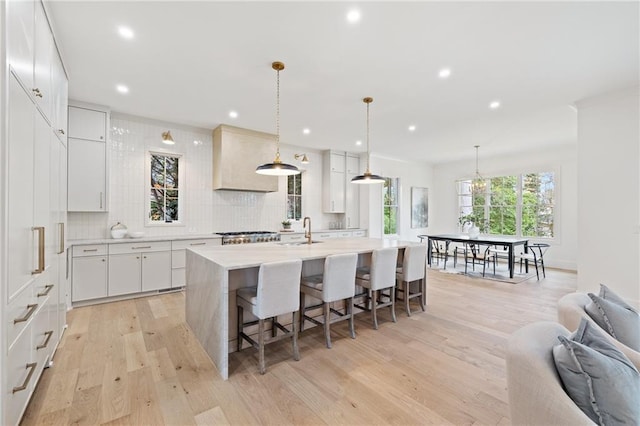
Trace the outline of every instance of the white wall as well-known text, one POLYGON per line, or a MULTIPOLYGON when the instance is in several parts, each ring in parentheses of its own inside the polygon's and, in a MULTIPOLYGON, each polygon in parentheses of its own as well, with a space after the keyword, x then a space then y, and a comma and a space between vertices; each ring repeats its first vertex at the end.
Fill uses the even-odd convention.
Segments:
MULTIPOLYGON (((143 231, 148 236, 157 236, 187 234, 206 234, 223 231, 279 230, 286 215, 286 177, 280 177, 278 192, 268 193, 237 191, 213 191, 212 186, 212 130, 197 128, 114 112, 112 112, 110 134, 108 144, 109 168, 109 211, 105 213, 68 213, 69 239, 109 238, 109 228, 119 221, 127 226, 129 230, 143 231), (181 166, 185 171, 185 181, 183 187, 185 191, 184 226, 145 226, 145 204, 148 199, 146 191, 147 179, 145 171, 146 153, 150 150, 160 150, 183 154, 181 166), (175 145, 169 146, 161 143, 161 132, 171 130, 175 145)), ((330 222, 341 220, 340 215, 322 213, 322 152, 281 144, 281 158, 286 162, 299 166, 303 171, 303 214, 312 218, 313 229, 328 229, 330 222), (294 159, 294 153, 307 153, 310 163, 304 166, 294 159)))
MULTIPOLYGON (((433 203, 432 189, 433 185, 432 174, 432 167, 424 163, 416 163, 371 156, 371 173, 386 177, 400 178, 400 189, 399 200, 400 212, 398 237, 403 240, 418 241, 417 235, 424 234, 431 232, 431 227, 414 229, 411 228, 411 187, 424 187, 429 188, 429 225, 431 225, 431 215, 433 203)), ((361 185, 361 223, 369 228, 369 236, 376 238, 381 238, 383 233, 383 220, 382 199, 383 189, 381 184, 373 185, 361 185)), ((366 165, 366 159, 361 159, 361 164, 366 165)))
POLYGON ((578 204, 580 214, 578 218, 579 245, 578 254, 578 292, 597 292, 599 283, 604 283, 623 297, 640 307, 640 150, 639 87, 633 87, 625 90, 594 97, 578 102, 578 204))
MULTIPOLYGON (((481 174, 486 177, 527 172, 554 171, 559 184, 556 193, 555 237, 551 242, 551 247, 545 255, 545 265, 572 270, 577 270, 577 150, 575 145, 568 144, 552 148, 546 147, 542 150, 485 158, 480 150, 479 170, 481 174)), ((475 157, 467 160, 434 165, 433 178, 435 183, 430 211, 432 217, 430 233, 447 233, 458 232, 458 208, 455 181, 466 178, 472 178, 475 173, 475 157)))

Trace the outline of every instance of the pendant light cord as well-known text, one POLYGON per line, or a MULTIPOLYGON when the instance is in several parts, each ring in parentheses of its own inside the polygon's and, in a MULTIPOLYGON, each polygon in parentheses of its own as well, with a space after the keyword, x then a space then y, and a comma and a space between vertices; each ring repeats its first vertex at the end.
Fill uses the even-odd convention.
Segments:
POLYGON ((276 107, 276 161, 279 162, 280 160, 279 142, 280 138, 280 80, 279 76, 281 70, 277 69, 277 84, 276 107))

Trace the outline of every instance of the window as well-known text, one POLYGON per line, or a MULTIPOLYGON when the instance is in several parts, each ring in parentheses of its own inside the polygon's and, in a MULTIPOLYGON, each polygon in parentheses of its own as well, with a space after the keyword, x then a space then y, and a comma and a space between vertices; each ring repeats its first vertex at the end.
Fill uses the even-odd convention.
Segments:
POLYGON ((180 159, 180 155, 172 154, 150 153, 150 182, 149 203, 148 207, 149 211, 149 220, 151 224, 170 223, 179 222, 181 217, 179 169, 180 159))
POLYGON ((553 172, 541 172, 516 175, 494 177, 483 181, 471 180, 458 181, 458 194, 459 216, 462 222, 473 222, 483 233, 532 237, 545 237, 552 238, 554 234, 554 225, 555 185, 553 172))
POLYGON ((385 178, 383 189, 384 226, 384 235, 392 235, 398 233, 398 198, 399 178, 385 178))
POLYGON ((295 175, 289 175, 287 178, 287 219, 299 220, 302 216, 302 173, 295 175))

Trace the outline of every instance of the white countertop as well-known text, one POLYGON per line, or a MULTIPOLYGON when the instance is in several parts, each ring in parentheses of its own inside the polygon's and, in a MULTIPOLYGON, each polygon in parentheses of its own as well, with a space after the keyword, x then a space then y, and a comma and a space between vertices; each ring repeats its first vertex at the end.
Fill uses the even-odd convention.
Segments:
POLYGON ((118 239, 111 238, 93 239, 87 239, 67 240, 67 246, 79 245, 100 244, 110 244, 143 242, 166 241, 188 240, 199 239, 220 239, 221 235, 211 234, 185 234, 183 235, 150 236, 145 236, 141 238, 131 238, 127 237, 118 239))
POLYGON ((394 247, 403 248, 409 245, 419 244, 415 242, 397 240, 364 238, 340 238, 326 240, 312 244, 302 244, 296 245, 275 242, 256 244, 230 245, 206 248, 190 248, 187 249, 229 270, 256 267, 263 263, 298 258, 305 260, 320 259, 332 254, 351 253, 367 253, 379 248, 394 247))

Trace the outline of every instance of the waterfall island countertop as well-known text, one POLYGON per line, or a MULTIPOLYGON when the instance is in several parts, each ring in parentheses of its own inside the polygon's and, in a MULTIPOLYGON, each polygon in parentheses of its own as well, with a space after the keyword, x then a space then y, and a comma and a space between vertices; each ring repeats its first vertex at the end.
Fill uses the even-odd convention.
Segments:
POLYGON ((401 248, 420 243, 396 240, 365 238, 342 238, 325 240, 311 244, 301 243, 285 243, 279 242, 205 248, 188 248, 186 258, 186 319, 194 334, 220 372, 223 379, 228 379, 228 355, 231 346, 235 351, 235 345, 228 344, 235 341, 235 323, 236 319, 235 292, 238 288, 255 285, 258 268, 262 263, 299 258, 303 260, 303 276, 322 272, 323 261, 328 255, 354 252, 359 254, 359 264, 363 263, 372 251, 379 248, 396 247, 401 248))

